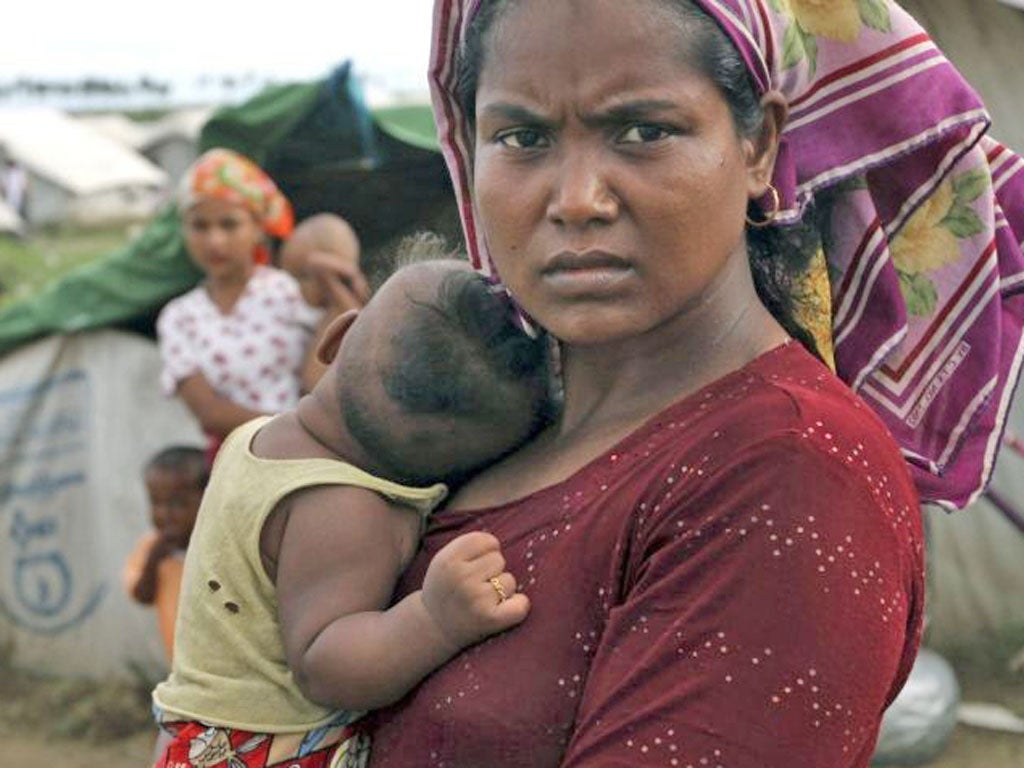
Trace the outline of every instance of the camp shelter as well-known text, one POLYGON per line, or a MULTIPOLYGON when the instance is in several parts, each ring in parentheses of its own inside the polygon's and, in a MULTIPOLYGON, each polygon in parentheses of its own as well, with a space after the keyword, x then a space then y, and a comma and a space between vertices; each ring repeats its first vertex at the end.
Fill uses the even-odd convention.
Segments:
POLYGON ((105 114, 85 114, 75 115, 74 119, 78 122, 101 134, 134 152, 138 151, 146 139, 148 132, 147 126, 120 113, 109 113, 105 114))
POLYGON ((144 137, 138 148, 141 153, 168 174, 171 184, 175 186, 198 155, 199 137, 203 126, 212 114, 212 110, 207 108, 194 108, 173 111, 147 126, 144 137))
POLYGON ((155 679, 164 671, 163 653, 153 613, 136 606, 125 595, 120 574, 127 555, 150 526, 142 479, 144 463, 158 450, 172 444, 202 445, 202 435, 183 404, 163 397, 158 384, 159 356, 154 343, 137 334, 111 330, 97 330, 77 335, 54 335, 24 346, 0 359, 0 645, 15 665, 49 674, 103 678, 137 671, 155 679))
POLYGON ((77 120, 134 152, 141 154, 166 173, 171 187, 175 185, 197 156, 200 132, 214 110, 205 106, 172 110, 153 120, 135 120, 119 113, 77 115, 77 120))
POLYGON ((34 226, 71 222, 86 224, 133 220, 151 216, 159 202, 167 184, 166 174, 144 158, 91 128, 56 110, 39 108, 0 110, 0 141, 9 156, 25 168, 29 176, 25 213, 27 224, 34 226))

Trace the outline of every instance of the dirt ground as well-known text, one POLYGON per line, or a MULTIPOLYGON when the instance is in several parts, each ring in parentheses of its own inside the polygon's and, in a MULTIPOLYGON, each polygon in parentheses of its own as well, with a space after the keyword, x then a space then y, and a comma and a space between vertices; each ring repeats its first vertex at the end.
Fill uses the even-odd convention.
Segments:
MULTIPOLYGON (((143 682, 98 685, 77 681, 41 681, 7 669, 0 669, 0 768, 32 768, 58 765, 62 768, 146 768, 151 765, 154 736, 148 713, 148 684, 143 682)), ((956 669, 964 701, 983 701, 1001 704, 1024 716, 1024 677, 1013 677, 1006 670, 1003 654, 991 649, 975 649, 972 656, 946 655, 956 669)), ((1024 768, 1024 735, 1001 734, 958 725, 943 754, 926 768, 1024 768)))
POLYGON ((149 733, 140 733, 131 737, 114 740, 104 743, 95 743, 78 740, 62 740, 56 742, 42 734, 23 736, 0 736, 0 768, 19 768, 53 766, 64 768, 145 768, 151 765, 153 739, 149 733))

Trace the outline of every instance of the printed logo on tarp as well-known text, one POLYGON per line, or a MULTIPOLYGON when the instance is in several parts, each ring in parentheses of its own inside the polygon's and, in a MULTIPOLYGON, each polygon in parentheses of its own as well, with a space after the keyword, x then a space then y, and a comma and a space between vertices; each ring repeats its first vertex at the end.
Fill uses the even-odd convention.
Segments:
POLYGON ((105 594, 105 585, 89 584, 91 573, 75 567, 74 546, 90 528, 90 522, 74 512, 82 508, 87 474, 89 381, 85 371, 71 370, 31 385, 0 390, 0 579, 0 614, 23 629, 47 635, 59 634, 80 623, 93 613, 105 594))

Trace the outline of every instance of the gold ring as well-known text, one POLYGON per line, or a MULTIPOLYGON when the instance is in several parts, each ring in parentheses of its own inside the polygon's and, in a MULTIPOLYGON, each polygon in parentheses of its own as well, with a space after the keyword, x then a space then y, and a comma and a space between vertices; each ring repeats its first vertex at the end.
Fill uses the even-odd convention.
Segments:
POLYGON ((498 595, 498 599, 499 605, 509 599, 508 595, 500 581, 499 577, 495 576, 488 579, 488 581, 498 595))

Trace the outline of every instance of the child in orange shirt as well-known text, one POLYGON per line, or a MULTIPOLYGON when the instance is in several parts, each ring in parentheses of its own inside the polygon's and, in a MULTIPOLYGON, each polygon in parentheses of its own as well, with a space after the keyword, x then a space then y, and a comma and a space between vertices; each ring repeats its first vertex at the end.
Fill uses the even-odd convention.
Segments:
POLYGON ((208 477, 208 471, 203 448, 175 446, 161 450, 146 465, 144 477, 154 529, 140 540, 126 562, 123 579, 126 592, 135 602, 156 608, 158 625, 168 661, 172 656, 174 630, 185 554, 208 477))

